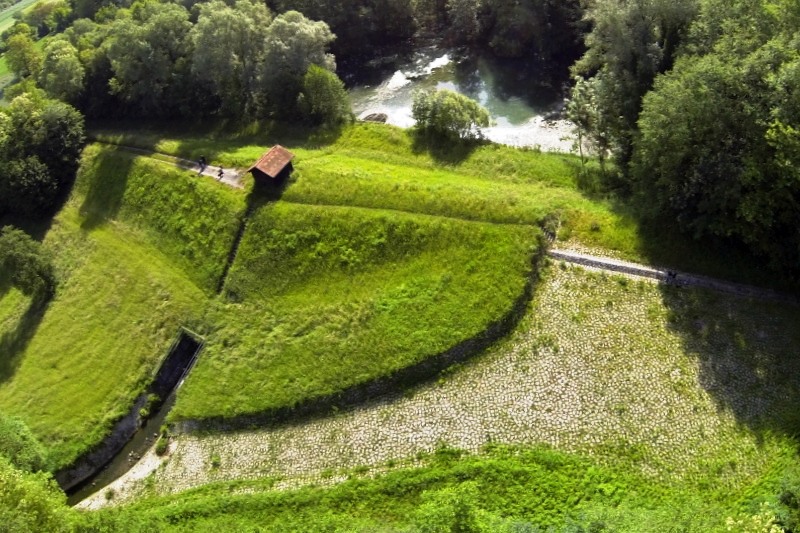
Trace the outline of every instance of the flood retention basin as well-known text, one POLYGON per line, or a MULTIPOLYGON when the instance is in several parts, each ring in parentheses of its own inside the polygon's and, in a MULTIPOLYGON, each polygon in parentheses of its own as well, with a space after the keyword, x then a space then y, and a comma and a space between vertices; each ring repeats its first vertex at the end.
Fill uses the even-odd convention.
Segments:
POLYGON ((235 431, 276 426, 305 419, 328 415, 339 410, 361 406, 433 379, 443 371, 454 365, 465 362, 511 332, 523 315, 532 297, 540 266, 546 252, 546 246, 542 243, 538 250, 531 258, 531 267, 524 288, 506 313, 477 334, 438 354, 384 376, 362 383, 353 385, 339 392, 307 400, 296 405, 271 409, 256 413, 229 417, 212 417, 179 421, 171 424, 170 428, 173 433, 189 433, 205 431, 235 431))

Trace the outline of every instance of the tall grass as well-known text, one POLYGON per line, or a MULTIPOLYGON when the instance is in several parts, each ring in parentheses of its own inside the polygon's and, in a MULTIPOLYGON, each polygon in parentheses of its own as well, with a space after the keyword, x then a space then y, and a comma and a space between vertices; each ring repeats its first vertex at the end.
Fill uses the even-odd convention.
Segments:
POLYGON ((86 149, 76 186, 76 201, 80 201, 84 227, 96 225, 110 219, 121 221, 146 231, 149 239, 178 265, 201 287, 210 292, 216 289, 245 208, 245 194, 188 171, 173 167, 167 164, 94 144, 86 149))
MULTIPOLYGON (((51 467, 57 468, 67 465, 103 437, 114 420, 126 412, 136 395, 142 391, 181 325, 196 322, 202 309, 203 293, 172 265, 172 261, 137 235, 120 226, 106 225, 85 233, 79 228, 80 217, 74 207, 66 207, 58 217, 44 244, 58 251, 57 264, 62 280, 56 296, 33 329, 35 333, 15 357, 15 365, 5 368, 0 383, 0 410, 21 417, 50 450, 51 467)), ((1 301, 5 304, 12 296, 6 295, 1 301)))
MULTIPOLYGON (((332 487, 312 487, 287 492, 270 490, 274 480, 248 481, 211 485, 174 496, 148 499, 117 511, 104 511, 96 518, 148 524, 153 530, 180 531, 258 530, 263 531, 471 531, 494 532, 531 531, 573 532, 582 531, 655 532, 659 531, 714 532, 730 531, 728 520, 757 515, 762 498, 749 496, 743 491, 702 499, 691 485, 656 482, 621 465, 610 465, 543 447, 515 448, 493 446, 481 455, 463 456, 455 450, 442 448, 415 468, 399 469, 372 479, 350 473, 351 480, 332 487)), ((781 473, 764 478, 765 490, 777 492, 781 473)))
POLYGON ((522 294, 539 234, 535 228, 491 225, 385 211, 298 205, 282 202, 259 209, 250 222, 224 290, 228 301, 215 308, 209 319, 218 327, 207 339, 204 355, 181 391, 173 414, 177 419, 235 415, 288 406, 385 375, 436 354, 480 332, 507 313, 522 294))

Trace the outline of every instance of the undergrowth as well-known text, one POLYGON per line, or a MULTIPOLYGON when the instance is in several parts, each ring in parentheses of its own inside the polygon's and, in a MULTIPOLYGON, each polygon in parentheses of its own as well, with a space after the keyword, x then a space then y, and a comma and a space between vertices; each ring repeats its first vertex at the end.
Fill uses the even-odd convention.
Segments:
MULTIPOLYGON (((349 481, 330 487, 311 487, 287 492, 270 490, 275 480, 247 481, 210 485, 173 496, 148 499, 116 511, 103 511, 93 519, 146 524, 154 530, 181 531, 257 530, 262 531, 366 531, 407 532, 446 531, 503 532, 522 531, 583 532, 595 531, 638 532, 684 531, 689 532, 730 531, 729 524, 737 520, 750 521, 766 508, 767 523, 776 506, 775 497, 754 497, 739 491, 712 498, 703 498, 689 485, 653 482, 629 469, 599 463, 591 459, 542 447, 511 447, 494 445, 477 455, 466 455, 445 446, 423 459, 419 467, 400 469, 375 477, 352 471, 349 481)), ((765 490, 778 494, 780 481, 788 475, 788 470, 763 479, 765 490)))

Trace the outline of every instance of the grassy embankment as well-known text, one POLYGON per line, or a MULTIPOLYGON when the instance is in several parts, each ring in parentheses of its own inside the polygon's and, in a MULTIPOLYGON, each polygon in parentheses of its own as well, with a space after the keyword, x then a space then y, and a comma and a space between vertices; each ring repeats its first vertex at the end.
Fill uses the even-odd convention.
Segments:
POLYGON ((505 227, 427 216, 351 208, 324 207, 280 202, 257 211, 251 220, 225 287, 225 297, 208 317, 217 327, 208 337, 204 354, 181 391, 173 415, 175 419, 227 416, 289 406, 383 376, 426 359, 482 332, 488 324, 508 314, 524 290, 539 231, 528 227, 505 227))
MULTIPOLYGON (((469 221, 380 210, 298 206, 284 201, 257 209, 252 231, 246 234, 226 295, 239 291, 239 301, 212 299, 246 200, 245 194, 149 160, 90 146, 71 201, 57 217, 44 243, 56 253, 63 283, 54 302, 30 323, 9 324, 10 335, 26 337, 17 353, 12 354, 0 391, 0 409, 23 417, 53 451, 53 467, 64 466, 99 438, 141 389, 181 324, 208 334, 209 349, 175 411, 190 416, 233 415, 291 404, 368 380, 438 352, 478 332, 508 310, 521 291, 538 232, 532 227, 487 225, 469 221), (238 404, 227 399, 231 390, 251 392, 247 401, 238 404), (320 296, 326 302, 323 310, 309 303, 320 296), (291 244, 298 238, 318 255, 291 244), (212 374, 223 367, 227 382, 212 374), (264 240, 259 232, 270 232, 275 241, 264 240), (275 279, 276 271, 296 278, 275 279), (402 248, 407 239, 419 246, 402 248)), ((436 172, 430 160, 418 168, 413 154, 407 152, 411 165, 405 179, 413 180, 418 171, 436 172)), ((251 146, 231 151, 231 159, 264 148, 251 146)), ((3 308, 18 308, 13 292, 2 298, 3 308)), ((311 167, 299 175, 287 192, 315 173, 311 167)), ((309 161, 326 152, 307 148, 300 156, 309 161)), ((452 203, 470 204, 469 189, 452 203)), ((314 203, 313 193, 306 192, 303 201, 314 203)), ((359 165, 355 157, 341 164, 359 165)), ((319 181, 317 190, 329 187, 319 181)))
POLYGON ((433 510, 423 502, 434 500, 441 509, 455 502, 438 492, 447 487, 463 492, 466 479, 475 484, 476 494, 464 494, 466 507, 489 521, 485 531, 501 531, 498 515, 507 522, 570 531, 568 524, 604 523, 612 531, 761 531, 770 518, 784 479, 798 481, 796 404, 800 394, 800 381, 796 359, 798 310, 695 289, 674 289, 554 265, 546 272, 530 310, 513 334, 459 371, 388 404, 373 406, 302 425, 228 435, 184 435, 168 464, 143 484, 145 494, 160 494, 206 480, 263 479, 231 482, 141 503, 125 513, 163 518, 177 531, 223 528, 223 522, 244 530, 256 524, 268 531, 300 531, 334 526, 346 531, 383 527, 387 531, 403 530, 433 510), (510 457, 495 449, 446 466, 419 460, 443 442, 475 452, 492 441, 526 446, 544 441, 558 451, 545 453, 527 448, 510 457), (299 484, 323 484, 298 491, 274 491, 299 484), (342 477, 357 479, 342 486, 327 487, 342 477))
POLYGON ((495 222, 537 224, 548 214, 558 221, 558 246, 572 247, 648 264, 660 265, 745 283, 797 291, 797 287, 774 273, 733 243, 705 241, 700 243, 675 231, 672 221, 640 220, 633 207, 602 191, 596 164, 589 164, 595 174, 580 179, 580 162, 576 155, 537 153, 493 144, 471 150, 420 145, 403 129, 378 124, 359 124, 344 129, 339 136, 309 134, 305 131, 271 125, 254 126, 235 134, 222 130, 209 130, 198 136, 185 134, 186 128, 172 134, 168 123, 156 132, 136 127, 124 132, 108 129, 95 129, 98 139, 155 150, 196 160, 201 154, 227 166, 245 168, 261 155, 266 144, 282 143, 295 153, 296 179, 283 195, 284 200, 303 203, 374 207, 495 222))
POLYGON ((52 468, 65 466, 104 436, 113 421, 126 411, 135 396, 141 392, 182 325, 195 325, 202 316, 205 302, 224 261, 243 202, 227 190, 212 183, 193 181, 186 173, 172 172, 153 163, 124 157, 104 157, 98 149, 89 148, 72 197, 54 221, 43 243, 54 252, 60 283, 56 296, 43 311, 21 313, 19 309, 26 306, 13 291, 0 300, 0 309, 15 308, 16 319, 2 321, 3 334, 15 348, 4 356, 0 396, 0 410, 22 417, 49 448, 52 468))

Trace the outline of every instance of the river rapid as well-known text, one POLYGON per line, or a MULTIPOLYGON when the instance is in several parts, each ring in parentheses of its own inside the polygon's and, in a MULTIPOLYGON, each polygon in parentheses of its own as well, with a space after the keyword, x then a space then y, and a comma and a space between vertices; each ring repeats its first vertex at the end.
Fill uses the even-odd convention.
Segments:
POLYGON ((419 48, 407 58, 387 61, 359 80, 350 83, 349 93, 354 112, 359 119, 376 112, 387 115, 387 123, 402 127, 411 127, 414 123, 411 112, 414 91, 421 89, 449 89, 465 95, 477 101, 489 111, 494 124, 483 130, 485 136, 493 142, 520 147, 537 147, 546 151, 570 152, 573 148, 572 124, 561 116, 566 89, 566 77, 539 71, 519 61, 501 61, 489 55, 463 56, 456 51, 432 47, 419 48))

